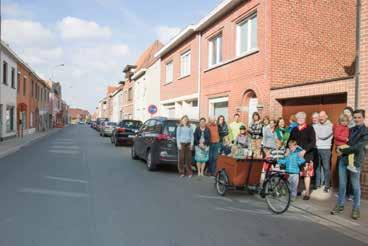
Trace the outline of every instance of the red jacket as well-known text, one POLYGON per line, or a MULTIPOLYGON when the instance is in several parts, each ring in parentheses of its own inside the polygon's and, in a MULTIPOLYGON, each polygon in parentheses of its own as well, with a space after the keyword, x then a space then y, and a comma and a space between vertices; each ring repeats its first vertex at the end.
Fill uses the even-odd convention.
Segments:
POLYGON ((338 146, 342 145, 347 144, 349 136, 349 130, 348 126, 344 126, 339 124, 335 124, 333 128, 334 142, 336 146, 338 146))

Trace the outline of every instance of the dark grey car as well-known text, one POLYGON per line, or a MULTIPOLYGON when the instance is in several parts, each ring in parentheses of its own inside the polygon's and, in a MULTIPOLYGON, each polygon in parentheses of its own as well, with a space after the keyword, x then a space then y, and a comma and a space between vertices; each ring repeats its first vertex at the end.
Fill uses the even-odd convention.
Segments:
MULTIPOLYGON (((131 149, 131 153, 132 159, 141 159, 145 160, 147 164, 147 168, 152 171, 157 169, 158 165, 162 164, 177 165, 178 159, 178 152, 176 140, 176 130, 179 123, 179 119, 170 119, 163 117, 158 117, 147 120, 142 126, 139 131, 135 136, 133 145, 131 149)), ((198 121, 191 121, 193 131, 198 124, 198 121)))

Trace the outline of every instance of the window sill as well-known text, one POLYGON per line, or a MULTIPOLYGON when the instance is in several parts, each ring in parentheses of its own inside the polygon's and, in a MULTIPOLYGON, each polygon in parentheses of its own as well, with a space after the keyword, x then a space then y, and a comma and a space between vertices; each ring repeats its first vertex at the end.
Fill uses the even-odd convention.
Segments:
POLYGON ((231 63, 242 59, 246 57, 250 56, 259 52, 258 48, 257 50, 253 50, 249 52, 243 54, 232 59, 215 65, 208 68, 209 69, 204 70, 205 73, 215 69, 226 65, 231 63))
POLYGON ((190 76, 190 74, 187 75, 183 76, 182 76, 177 79, 180 80, 181 80, 190 76))
POLYGON ((163 83, 164 86, 169 85, 173 83, 173 81, 169 81, 171 82, 167 82, 163 83))

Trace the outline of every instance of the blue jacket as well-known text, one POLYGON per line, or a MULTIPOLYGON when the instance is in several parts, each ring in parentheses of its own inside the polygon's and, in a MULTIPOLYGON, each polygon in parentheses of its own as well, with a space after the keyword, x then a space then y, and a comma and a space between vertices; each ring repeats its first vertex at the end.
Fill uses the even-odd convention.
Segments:
POLYGON ((305 159, 299 156, 299 152, 303 151, 302 150, 302 148, 298 147, 297 148, 294 152, 289 152, 288 156, 284 157, 286 158, 280 159, 278 160, 278 164, 285 166, 286 172, 292 174, 299 174, 300 172, 300 166, 304 164, 305 163, 305 159))

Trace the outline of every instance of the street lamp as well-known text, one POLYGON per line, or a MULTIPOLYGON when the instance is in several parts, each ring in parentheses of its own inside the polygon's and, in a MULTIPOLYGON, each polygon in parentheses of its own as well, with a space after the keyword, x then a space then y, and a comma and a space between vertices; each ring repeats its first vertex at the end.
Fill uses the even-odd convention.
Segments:
POLYGON ((58 67, 63 67, 66 65, 62 63, 63 64, 59 64, 53 67, 51 73, 50 80, 53 80, 51 79, 55 76, 53 76, 55 71, 58 67))

